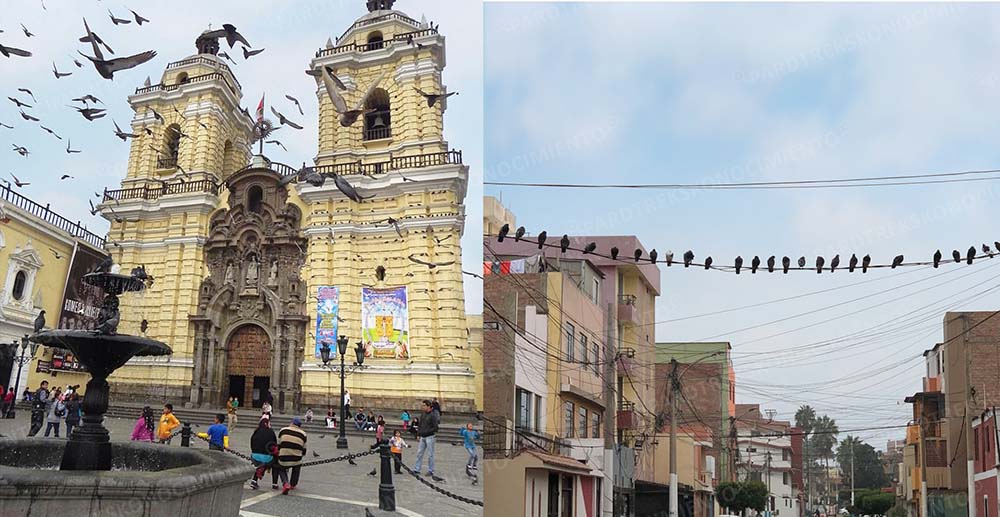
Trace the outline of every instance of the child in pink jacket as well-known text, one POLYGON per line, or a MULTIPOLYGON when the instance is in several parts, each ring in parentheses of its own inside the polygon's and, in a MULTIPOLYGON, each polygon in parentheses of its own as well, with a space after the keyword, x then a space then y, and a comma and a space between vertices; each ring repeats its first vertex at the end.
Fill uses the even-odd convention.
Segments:
POLYGON ((145 441, 152 442, 154 439, 154 430, 155 420, 151 408, 147 405, 143 410, 142 416, 137 421, 131 436, 131 440, 136 441, 145 441))

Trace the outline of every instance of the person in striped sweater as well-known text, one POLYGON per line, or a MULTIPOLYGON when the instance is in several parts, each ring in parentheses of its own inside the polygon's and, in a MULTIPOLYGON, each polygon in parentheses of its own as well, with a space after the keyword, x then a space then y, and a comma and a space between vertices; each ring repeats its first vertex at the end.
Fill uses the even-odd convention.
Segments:
POLYGON ((296 417, 291 420, 291 425, 280 430, 278 436, 278 474, 283 484, 282 494, 286 494, 295 488, 298 482, 302 460, 306 452, 307 435, 301 428, 302 420, 296 417), (288 470, 291 470, 291 480, 288 479, 288 470))

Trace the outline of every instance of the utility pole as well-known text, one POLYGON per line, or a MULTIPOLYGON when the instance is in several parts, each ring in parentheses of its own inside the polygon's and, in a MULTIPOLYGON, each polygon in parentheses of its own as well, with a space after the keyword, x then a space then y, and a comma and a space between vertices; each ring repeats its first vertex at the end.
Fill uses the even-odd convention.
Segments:
POLYGON ((851 483, 850 487, 851 493, 851 506, 854 507, 855 505, 855 478, 854 455, 854 442, 852 439, 850 446, 851 483))
MULTIPOLYGON (((617 418, 617 406, 615 402, 615 392, 614 388, 617 351, 614 349, 616 324, 615 318, 614 305, 609 302, 606 320, 604 358, 604 391, 605 413, 603 425, 605 454, 604 465, 609 466, 616 465, 615 459, 615 430, 617 418)), ((614 473, 611 468, 605 468, 604 487, 602 493, 612 493, 611 501, 619 500, 614 495, 618 493, 618 488, 614 486, 614 473)), ((601 501, 600 506, 604 515, 613 515, 618 511, 613 504, 608 505, 601 501)))
POLYGON ((677 462, 677 434, 676 413, 677 399, 680 388, 680 384, 677 378, 677 373, 678 363, 676 359, 671 359, 670 388, 670 445, 669 470, 670 474, 669 499, 669 517, 678 517, 678 511, 677 462))
POLYGON ((773 511, 772 499, 771 494, 771 466, 772 454, 769 449, 766 455, 766 467, 765 467, 767 479, 767 489, 768 493, 767 502, 767 510, 766 515, 770 517, 773 511))
POLYGON ((920 448, 921 475, 920 498, 920 513, 919 517, 927 517, 928 506, 927 503, 927 482, 926 478, 927 474, 926 463, 926 446, 924 430, 924 418, 922 415, 919 420, 918 435, 918 444, 920 448))

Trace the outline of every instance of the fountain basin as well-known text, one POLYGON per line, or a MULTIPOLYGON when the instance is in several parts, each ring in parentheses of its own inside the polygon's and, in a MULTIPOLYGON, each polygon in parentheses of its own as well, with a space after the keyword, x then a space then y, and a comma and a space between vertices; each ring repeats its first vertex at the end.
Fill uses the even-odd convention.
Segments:
POLYGON ((58 439, 29 438, 25 439, 0 439, 0 512, 3 516, 54 515, 215 516, 238 516, 244 483, 252 476, 254 469, 248 462, 228 453, 137 442, 111 442, 112 471, 58 471, 67 441, 58 439))
POLYGON ((89 372, 95 377, 106 378, 114 371, 122 366, 134 356, 158 356, 172 354, 171 348, 163 343, 147 338, 122 334, 104 335, 92 330, 51 330, 33 334, 30 340, 47 346, 67 349, 72 351, 79 362, 87 367, 89 372))

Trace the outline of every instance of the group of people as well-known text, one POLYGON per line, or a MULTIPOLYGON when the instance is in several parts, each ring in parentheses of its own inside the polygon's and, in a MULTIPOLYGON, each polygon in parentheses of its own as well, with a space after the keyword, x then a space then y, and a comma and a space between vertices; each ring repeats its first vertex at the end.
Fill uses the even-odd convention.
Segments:
POLYGON ((307 434, 301 427, 303 422, 297 417, 293 418, 289 426, 281 429, 276 436, 271 427, 270 416, 265 414, 260 419, 257 427, 250 439, 251 457, 256 469, 250 484, 252 489, 256 490, 266 471, 271 469, 272 489, 279 489, 278 481, 280 477, 282 494, 287 494, 298 485, 302 460, 306 452, 307 434))
MULTIPOLYGON (((62 423, 66 424, 66 437, 69 437, 74 427, 79 425, 82 415, 81 400, 77 391, 80 386, 69 386, 64 390, 58 386, 50 393, 48 381, 41 381, 39 388, 31 395, 31 421, 28 436, 36 436, 45 425, 44 437, 48 437, 52 434, 59 439, 62 423)), ((5 397, 4 414, 13 408, 14 400, 13 391, 9 390, 5 397)))

